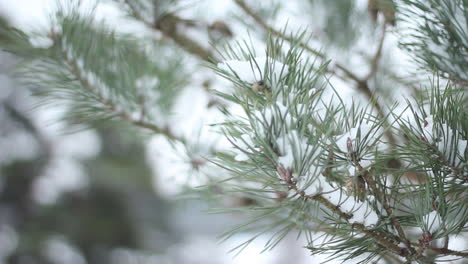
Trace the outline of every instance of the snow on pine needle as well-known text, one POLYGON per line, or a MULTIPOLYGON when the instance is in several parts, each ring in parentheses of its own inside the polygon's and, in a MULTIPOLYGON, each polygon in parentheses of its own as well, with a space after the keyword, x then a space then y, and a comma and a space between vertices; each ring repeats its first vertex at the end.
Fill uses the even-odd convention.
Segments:
POLYGON ((267 75, 272 77, 272 80, 278 80, 284 75, 288 73, 288 66, 281 63, 270 58, 266 56, 256 57, 245 61, 235 60, 230 60, 217 64, 218 68, 227 72, 230 72, 240 79, 246 82, 253 83, 258 82, 264 80, 267 75))

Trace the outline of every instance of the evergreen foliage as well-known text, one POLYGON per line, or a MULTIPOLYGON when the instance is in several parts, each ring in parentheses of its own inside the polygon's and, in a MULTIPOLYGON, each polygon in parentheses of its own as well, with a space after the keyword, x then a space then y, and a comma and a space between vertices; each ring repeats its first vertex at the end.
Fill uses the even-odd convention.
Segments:
POLYGON ((466 87, 468 79, 466 72, 468 64, 467 58, 468 56, 468 14, 468 2, 464 0, 431 0, 427 1, 413 0, 404 0, 405 6, 405 20, 412 22, 412 30, 403 38, 402 45, 408 49, 417 56, 417 61, 429 71, 435 70, 442 74, 447 78, 466 87))
MULTIPOLYGON (((328 258, 355 263, 369 263, 381 260, 393 263, 430 263, 468 257, 467 249, 460 251, 449 248, 451 237, 467 236, 468 136, 467 79, 468 21, 467 5, 465 0, 428 0, 378 1, 377 7, 384 6, 389 8, 370 9, 382 34, 375 54, 369 61, 369 72, 362 77, 343 64, 333 61, 326 51, 313 48, 310 31, 289 32, 288 27, 278 31, 244 1, 236 0, 236 4, 267 34, 265 51, 261 52, 249 41, 221 45, 213 43, 218 52, 212 52, 180 32, 179 27, 192 22, 178 17, 174 1, 123 1, 122 6, 130 16, 171 39, 183 49, 203 60, 209 68, 232 84, 233 90, 211 90, 223 103, 219 108, 225 118, 224 122, 214 125, 232 145, 230 149, 209 153, 208 161, 222 168, 225 174, 217 178, 211 177, 205 189, 199 192, 216 201, 229 197, 245 201, 242 206, 212 210, 219 213, 242 212, 250 216, 250 220, 223 234, 224 240, 244 231, 255 232, 255 236, 233 250, 242 250, 260 235, 271 235, 264 250, 272 250, 291 230, 307 239, 306 248, 313 254, 327 254, 328 258), (401 43, 433 80, 405 102, 393 102, 387 107, 379 97, 377 76, 383 72, 381 60, 386 29, 403 21, 409 25, 401 43), (342 97, 341 91, 334 86, 333 80, 339 80, 361 92, 367 103, 342 97), (380 24, 378 16, 382 12, 384 22, 380 24)), ((44 103, 70 105, 70 110, 64 119, 74 123, 91 124, 97 121, 117 120, 164 135, 170 140, 190 146, 192 139, 175 134, 167 120, 178 94, 189 82, 190 77, 184 67, 184 59, 168 45, 117 33, 107 26, 94 20, 92 13, 82 14, 76 7, 62 7, 55 18, 59 29, 49 31, 45 46, 32 45, 34 37, 2 24, 0 30, 1 48, 25 58, 18 75, 42 97, 44 103)), ((339 12, 341 5, 347 6, 335 22, 330 16, 324 31, 335 31, 342 21, 350 21, 356 7, 349 3, 332 6, 330 13, 339 12)), ((343 36, 328 39, 342 49, 357 36, 353 26, 343 36)), ((411 92, 418 83, 406 84, 396 77, 393 83, 411 92)))

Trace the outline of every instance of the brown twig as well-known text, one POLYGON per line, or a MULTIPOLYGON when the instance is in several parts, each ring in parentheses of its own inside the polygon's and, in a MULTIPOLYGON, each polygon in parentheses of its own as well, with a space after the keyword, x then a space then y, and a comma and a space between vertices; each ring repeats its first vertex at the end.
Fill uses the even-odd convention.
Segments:
POLYGON ((439 254, 448 255, 458 256, 463 257, 468 257, 468 252, 464 252, 452 250, 445 248, 427 247, 428 249, 433 251, 439 254))
POLYGON ((382 27, 381 38, 380 38, 377 50, 373 58, 372 58, 369 72, 364 79, 365 80, 367 81, 375 75, 378 69, 380 59, 382 54, 384 41, 385 41, 386 31, 386 23, 384 23, 382 27))
POLYGON ((433 247, 426 245, 418 243, 411 243, 413 246, 425 249, 428 249, 433 251, 439 254, 446 255, 458 256, 463 257, 468 257, 468 249, 464 251, 458 251, 449 249, 444 246, 443 248, 433 247))
MULTIPOLYGON (((442 248, 447 249, 448 249, 449 243, 449 235, 448 233, 445 237, 444 243, 444 247, 442 248)), ((447 232, 447 230, 444 226, 444 231, 447 232)))
POLYGON ((323 205, 338 215, 345 220, 348 221, 354 216, 348 213, 343 212, 339 207, 340 206, 335 205, 320 194, 312 195, 308 195, 302 190, 298 189, 296 180, 292 176, 292 169, 285 169, 281 167, 277 167, 277 171, 281 178, 286 184, 289 189, 294 191, 294 192, 305 200, 316 201, 323 205))
POLYGON ((177 26, 183 19, 173 14, 168 13, 168 14, 161 16, 158 20, 154 22, 146 21, 137 10, 134 6, 129 0, 125 0, 125 3, 129 6, 132 13, 136 18, 142 22, 147 26, 152 29, 156 30, 160 32, 165 36, 171 39, 179 46, 188 52, 196 56, 205 61, 216 62, 217 60, 213 54, 196 41, 183 34, 177 31, 177 26))
POLYGON ((215 56, 196 41, 190 38, 186 35, 184 33, 180 33, 176 30, 178 22, 182 20, 182 19, 172 14, 168 14, 161 17, 152 27, 158 30, 171 39, 181 47, 190 53, 195 55, 205 61, 216 62, 215 56), (166 26, 170 24, 172 26, 166 26))
POLYGON ((296 195, 299 195, 302 199, 306 200, 315 201, 321 204, 344 219, 348 223, 352 225, 352 226, 370 237, 379 244, 396 254, 403 257, 407 257, 409 256, 407 248, 402 248, 397 245, 390 239, 388 239, 388 235, 381 231, 373 230, 367 228, 364 224, 357 222, 351 223, 350 220, 352 219, 353 215, 345 212, 341 210, 339 206, 334 204, 320 194, 312 195, 307 195, 303 190, 299 190, 296 182, 292 175, 291 169, 285 169, 281 167, 277 167, 277 171, 281 178, 287 185, 289 189, 294 191, 296 195))
MULTIPOLYGON (((394 81, 410 89, 413 95, 415 96, 418 94, 419 88, 420 88, 419 83, 423 82, 423 80, 413 79, 415 80, 408 80, 407 77, 398 76, 397 74, 392 71, 391 71, 386 68, 379 68, 379 71, 385 75, 387 77, 393 81, 394 81)), ((369 55, 362 51, 358 51, 359 55, 363 57, 363 59, 364 59, 370 63, 372 63, 373 57, 369 55)))
POLYGON ((352 160, 355 166, 364 179, 376 198, 382 205, 388 216, 393 226, 396 230, 400 238, 412 253, 416 251, 414 249, 411 245, 411 243, 407 237, 398 219, 393 215, 393 211, 388 202, 384 193, 379 190, 374 180, 370 174, 368 170, 366 170, 361 166, 357 160, 352 160))
POLYGON ((372 238, 379 244, 396 254, 403 257, 408 257, 409 253, 407 249, 406 248, 402 248, 385 238, 385 234, 384 233, 372 230, 368 230, 363 224, 359 223, 353 223, 352 226, 368 236, 372 238))
POLYGON ((302 190, 298 189, 296 180, 292 176, 292 169, 285 169, 281 167, 277 167, 277 171, 281 178, 287 185, 290 190, 294 190, 296 194, 306 200, 316 201, 323 205, 347 221, 349 221, 354 215, 343 212, 339 207, 335 205, 320 194, 312 195, 308 195, 302 190))

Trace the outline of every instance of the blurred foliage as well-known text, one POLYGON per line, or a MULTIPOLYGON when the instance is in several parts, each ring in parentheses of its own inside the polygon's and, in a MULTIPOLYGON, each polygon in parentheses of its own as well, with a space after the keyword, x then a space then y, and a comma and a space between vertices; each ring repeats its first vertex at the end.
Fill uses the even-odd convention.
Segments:
POLYGON ((169 223, 169 204, 155 195, 151 185, 151 172, 146 164, 141 141, 121 134, 115 130, 108 129, 101 132, 103 150, 96 159, 85 161, 86 170, 90 180, 89 186, 81 190, 65 193, 56 203, 49 205, 40 205, 31 198, 32 184, 40 175, 45 164, 43 154, 37 160, 25 161, 17 161, 2 167, 0 173, 4 177, 3 190, 0 195, 2 218, 12 220, 1 223, 12 226, 18 233, 19 242, 17 250, 8 258, 8 263, 23 263, 21 259, 32 258, 37 263, 49 263, 43 251, 45 241, 54 236, 63 237, 77 247, 89 263, 111 263, 108 254, 113 248, 125 248, 134 249, 151 248, 155 245, 147 245, 143 238, 147 227, 158 228, 164 236, 163 240, 169 243, 168 237, 173 237, 169 223))
POLYGON ((412 52, 416 55, 415 59, 421 67, 427 70, 432 71, 436 69, 446 78, 464 87, 468 87, 468 76, 467 72, 468 64, 468 1, 464 0, 403 0, 402 8, 405 21, 412 22, 416 16, 421 18, 416 23, 410 24, 411 28, 405 34, 400 42, 402 46, 412 52))
POLYGON ((336 45, 341 48, 348 48, 354 43, 357 34, 361 31, 362 23, 357 22, 356 20, 362 20, 363 16, 358 16, 355 14, 359 11, 355 7, 355 3, 352 1, 342 1, 310 0, 312 5, 320 5, 325 11, 327 13, 325 23, 323 30, 327 36, 328 42, 332 45, 336 45))

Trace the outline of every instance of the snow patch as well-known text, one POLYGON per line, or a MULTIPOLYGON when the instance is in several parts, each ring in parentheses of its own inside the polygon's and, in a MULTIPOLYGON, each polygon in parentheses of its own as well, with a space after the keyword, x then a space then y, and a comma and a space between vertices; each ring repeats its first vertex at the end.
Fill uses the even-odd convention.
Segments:
POLYGON ((253 142, 251 138, 248 134, 243 134, 242 136, 241 134, 241 139, 237 140, 236 141, 237 146, 240 148, 240 149, 237 148, 235 150, 236 154, 235 159, 237 161, 245 161, 249 159, 248 155, 244 152, 240 150, 241 149, 248 149, 248 148, 253 146, 253 142))
MULTIPOLYGON (((435 144, 439 152, 443 154, 446 160, 456 167, 461 166, 464 161, 464 158, 467 146, 467 140, 463 138, 461 134, 457 130, 453 129, 447 124, 443 121, 440 125, 434 120, 434 116, 430 115, 424 119, 422 126, 423 131, 421 137, 430 144, 435 144)), ((438 158, 437 154, 434 158, 438 158)))
POLYGON ((294 168, 295 159, 304 157, 307 152, 308 146, 307 141, 304 137, 300 136, 296 130, 292 130, 286 134, 279 137, 276 141, 281 155, 277 161, 285 168, 294 168))
POLYGON ((231 60, 222 62, 218 64, 218 68, 222 70, 236 74, 241 80, 252 83, 265 79, 265 74, 269 73, 273 80, 279 80, 283 76, 288 73, 288 66, 283 64, 268 57, 262 56, 264 57, 256 57, 252 59, 247 61, 231 60))
POLYGON ((324 197, 334 204, 339 206, 341 210, 348 213, 353 215, 349 222, 358 222, 363 224, 367 226, 374 225, 378 222, 379 218, 370 205, 367 201, 360 202, 347 195, 340 189, 334 189, 328 184, 324 186, 323 192, 326 193, 324 197))
POLYGON ((53 46, 54 42, 51 38, 46 37, 42 36, 37 36, 39 37, 33 37, 29 39, 30 44, 34 47, 36 48, 40 48, 47 49, 53 46))
POLYGON ((359 135, 359 140, 362 140, 365 136, 369 134, 372 129, 372 128, 369 124, 363 123, 360 125, 352 128, 347 132, 341 135, 336 137, 336 145, 338 146, 339 150, 345 153, 349 152, 348 151, 348 139, 350 139, 353 147, 354 150, 356 146, 359 143, 358 138, 358 133, 359 135))
POLYGON ((428 228, 428 231, 432 234, 433 234, 439 230, 441 228, 442 222, 441 216, 439 215, 437 211, 433 211, 423 216, 423 221, 424 225, 428 228))

